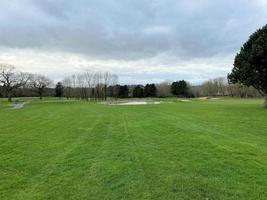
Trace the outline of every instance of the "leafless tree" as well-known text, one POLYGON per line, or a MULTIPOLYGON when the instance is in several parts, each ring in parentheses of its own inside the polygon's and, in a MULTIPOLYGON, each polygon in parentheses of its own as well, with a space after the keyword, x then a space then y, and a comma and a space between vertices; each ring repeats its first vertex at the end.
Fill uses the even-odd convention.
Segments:
POLYGON ((201 95, 204 96, 216 96, 217 92, 217 90, 216 86, 213 82, 213 80, 207 80, 209 81, 205 81, 201 86, 201 95))
POLYGON ((93 97, 93 76, 94 76, 92 72, 88 71, 86 71, 84 75, 85 75, 85 80, 87 84, 87 87, 88 95, 90 99, 90 101, 93 97))
POLYGON ((71 78, 64 78, 62 82, 62 83, 64 87, 64 94, 68 100, 69 99, 71 98, 72 88, 72 82, 71 78))
POLYGON ((72 88, 72 92, 71 96, 76 98, 77 100, 79 97, 79 95, 77 90, 78 84, 77 83, 77 79, 76 75, 72 75, 70 78, 71 80, 72 88))
POLYGON ((101 83, 102 79, 102 74, 98 72, 96 72, 95 74, 94 72, 93 79, 93 84, 94 88, 93 92, 94 96, 94 99, 97 100, 101 98, 102 90, 101 92, 102 88, 102 83, 101 85, 102 81, 101 83))
POLYGON ((86 77, 85 74, 78 74, 76 77, 77 86, 78 88, 76 90, 78 89, 78 99, 81 99, 88 100, 87 85, 86 81, 86 77))
POLYGON ((113 96, 116 100, 119 95, 119 88, 117 87, 118 83, 118 76, 116 74, 112 74, 110 78, 110 83, 112 87, 112 90, 113 96))
POLYGON ((252 97, 262 97, 262 96, 255 88, 251 87, 248 87, 237 83, 235 84, 229 84, 228 87, 228 91, 230 96, 233 97, 245 98, 252 97))
POLYGON ((105 72, 107 73, 104 73, 103 80, 104 78, 104 100, 107 100, 107 87, 111 85, 111 79, 112 81, 111 77, 112 78, 110 73, 109 72, 105 72))
POLYGON ((88 69, 87 71, 72 76, 63 80, 63 83, 66 88, 70 88, 65 92, 65 95, 69 94, 70 90, 72 94, 68 96, 72 96, 78 99, 89 100, 94 100, 96 101, 101 99, 102 100, 106 100, 107 98, 108 93, 107 91, 109 86, 113 86, 117 84, 118 80, 118 79, 117 75, 108 73, 108 72, 104 73, 100 72, 90 72, 88 69))
POLYGON ((5 93, 8 98, 8 101, 11 102, 12 100, 12 95, 15 90, 26 85, 29 80, 31 76, 29 73, 18 72, 15 67, 15 66, 7 64, 0 64, 0 84, 3 88, 5 93))
POLYGON ((214 84, 217 91, 217 95, 220 96, 225 96, 227 92, 227 79, 223 77, 217 77, 219 78, 215 78, 213 81, 214 84))
POLYGON ((227 79, 223 77, 219 77, 217 78, 208 80, 203 83, 200 88, 201 89, 200 94, 203 96, 223 96, 227 95, 228 92, 227 87, 228 89, 228 84, 226 80, 227 79))
POLYGON ((34 74, 31 79, 30 86, 35 89, 35 90, 38 94, 41 101, 43 97, 43 95, 44 93, 46 88, 50 86, 51 86, 52 82, 50 79, 42 75, 38 74, 34 74))
POLYGON ((167 97, 172 96, 171 92, 170 83, 169 84, 166 80, 166 82, 161 82, 163 83, 156 84, 157 92, 157 96, 160 97, 167 97))

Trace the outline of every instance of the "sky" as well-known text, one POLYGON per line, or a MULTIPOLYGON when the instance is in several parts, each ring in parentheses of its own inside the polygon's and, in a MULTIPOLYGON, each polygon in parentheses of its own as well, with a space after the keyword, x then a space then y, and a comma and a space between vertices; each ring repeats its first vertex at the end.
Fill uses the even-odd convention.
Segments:
POLYGON ((267 23, 267 0, 149 0, 19 0, 0 0, 0 63, 14 64, 19 70, 34 73, 41 73, 55 80, 60 80, 67 76, 87 70, 92 71, 110 72, 118 75, 121 84, 142 84, 156 82, 180 80, 184 79, 194 84, 198 84, 208 79, 219 77, 225 77, 232 69, 235 56, 252 33, 267 23))

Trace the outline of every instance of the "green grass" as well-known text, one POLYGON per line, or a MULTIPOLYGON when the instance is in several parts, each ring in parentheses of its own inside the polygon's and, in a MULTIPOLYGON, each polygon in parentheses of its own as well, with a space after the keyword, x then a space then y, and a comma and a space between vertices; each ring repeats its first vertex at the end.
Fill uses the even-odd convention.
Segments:
POLYGON ((267 110, 262 107, 262 100, 236 100, 232 99, 183 102, 165 99, 163 103, 159 105, 125 106, 110 106, 84 102, 48 101, 41 102, 36 101, 26 104, 24 108, 15 110, 1 100, 0 105, 0 199, 30 199, 88 199, 92 200, 117 199, 151 199, 204 200, 235 199, 254 200, 267 199, 267 110))

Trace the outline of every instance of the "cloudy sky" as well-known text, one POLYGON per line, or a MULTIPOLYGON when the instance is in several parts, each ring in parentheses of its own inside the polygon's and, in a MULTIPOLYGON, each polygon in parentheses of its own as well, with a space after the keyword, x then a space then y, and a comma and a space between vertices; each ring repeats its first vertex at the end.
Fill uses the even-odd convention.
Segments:
POLYGON ((242 45, 254 31, 267 23, 267 0, 121 0, 0 0, 0 62, 15 64, 20 70, 44 74, 56 80, 60 79, 71 74, 85 70, 114 72, 119 75, 121 83, 142 83, 184 79, 197 84, 207 79, 225 75, 231 70, 234 57, 242 45))

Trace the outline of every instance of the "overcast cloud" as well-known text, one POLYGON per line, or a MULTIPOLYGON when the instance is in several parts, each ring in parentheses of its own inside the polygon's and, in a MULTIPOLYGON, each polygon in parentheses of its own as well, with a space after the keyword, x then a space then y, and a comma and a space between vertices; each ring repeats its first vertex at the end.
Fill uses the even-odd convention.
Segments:
POLYGON ((243 43, 247 40, 250 34, 267 23, 267 0, 190 0, 64 0, 0 0, 0 62, 16 64, 21 70, 43 73, 54 79, 58 80, 69 74, 87 69, 114 72, 120 75, 120 83, 135 83, 158 82, 165 80, 172 80, 185 79, 194 83, 198 83, 206 79, 226 75, 232 67, 233 59, 243 43))

